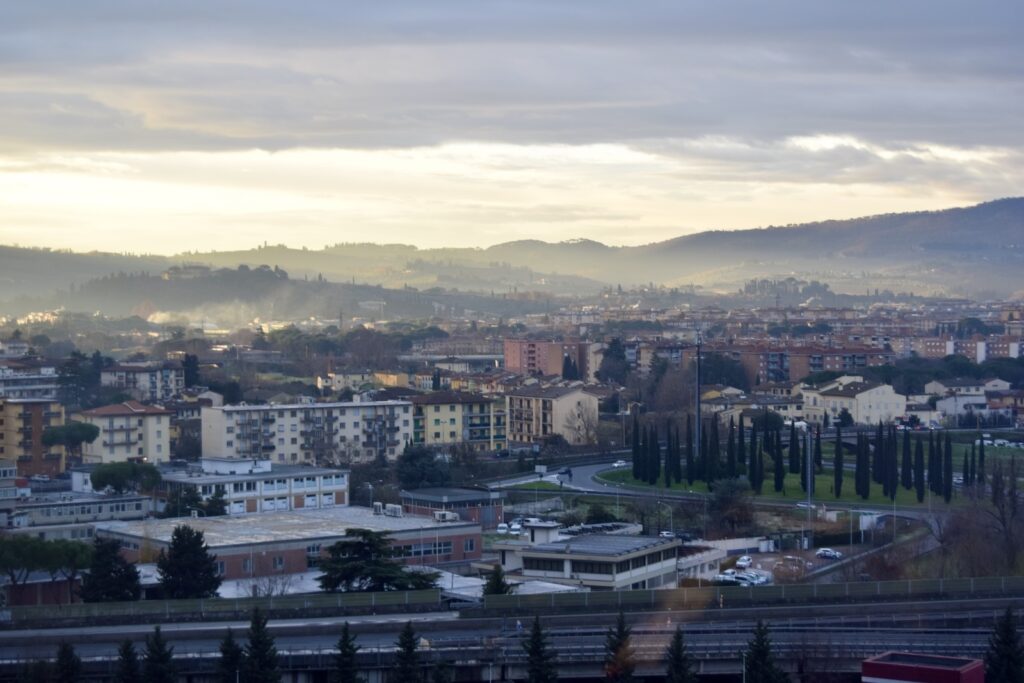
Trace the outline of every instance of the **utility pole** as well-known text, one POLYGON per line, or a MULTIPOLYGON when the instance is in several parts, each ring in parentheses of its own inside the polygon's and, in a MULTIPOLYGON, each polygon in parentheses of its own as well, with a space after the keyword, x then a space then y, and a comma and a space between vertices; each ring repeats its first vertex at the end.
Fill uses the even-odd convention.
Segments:
POLYGON ((812 523, 813 503, 813 494, 815 479, 815 474, 813 458, 812 445, 811 430, 809 425, 807 425, 806 434, 806 473, 805 477, 806 481, 807 496, 808 509, 807 507, 808 523, 808 531, 809 535, 808 548, 813 547, 813 535, 814 535, 812 523))
POLYGON ((696 362, 695 395, 695 416, 696 428, 694 434, 694 452, 698 461, 702 462, 703 453, 701 451, 701 431, 702 427, 701 412, 701 367, 702 345, 702 335, 698 329, 696 343, 696 362))

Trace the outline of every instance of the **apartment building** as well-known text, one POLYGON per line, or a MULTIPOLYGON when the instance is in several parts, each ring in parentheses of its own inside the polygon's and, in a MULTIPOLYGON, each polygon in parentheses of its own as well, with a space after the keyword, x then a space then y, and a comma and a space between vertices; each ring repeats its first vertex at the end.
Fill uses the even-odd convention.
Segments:
POLYGON ((891 385, 867 382, 861 376, 844 376, 818 387, 807 386, 803 387, 803 408, 805 420, 814 423, 822 423, 827 413, 831 422, 835 422, 844 409, 851 415, 856 424, 871 425, 881 422, 888 423, 906 414, 907 401, 905 396, 896 393, 891 385))
POLYGON ((131 461, 149 462, 154 464, 167 461, 170 457, 170 438, 171 420, 175 413, 160 407, 145 405, 133 399, 127 402, 103 406, 81 412, 81 421, 95 425, 100 432, 96 440, 91 443, 83 444, 83 464, 102 464, 131 461))
POLYGON ((66 454, 63 446, 47 446, 43 444, 42 436, 47 427, 64 425, 64 410, 62 405, 56 401, 44 399, 0 399, 0 458, 16 462, 18 476, 26 477, 43 475, 52 477, 64 472, 66 465, 66 454))
POLYGON ((480 394, 452 391, 439 391, 412 398, 413 410, 413 443, 433 448, 445 447, 457 444, 463 444, 480 451, 505 449, 506 425, 505 401, 480 394))
POLYGON ((594 358, 590 352, 592 344, 588 342, 521 339, 505 339, 504 344, 504 364, 506 370, 527 375, 549 376, 562 374, 564 360, 567 356, 577 368, 579 378, 588 381, 592 378, 592 374, 597 368, 592 366, 594 358))
POLYGON ((102 370, 100 380, 102 386, 120 389, 140 401, 158 401, 170 399, 181 393, 185 389, 184 370, 179 363, 122 363, 102 370))
POLYGON ((956 378, 952 379, 934 380, 924 385, 925 394, 942 397, 949 395, 970 396, 983 396, 988 392, 997 392, 1010 390, 1010 382, 996 378, 981 379, 965 378, 956 378))
POLYGON ((598 398, 584 391, 580 385, 544 387, 531 385, 513 391, 506 396, 507 434, 509 443, 538 443, 557 434, 562 436, 571 445, 589 444, 595 442, 598 416, 598 398))
POLYGON ((198 465, 191 465, 185 469, 161 468, 162 480, 154 494, 158 511, 162 511, 170 500, 187 492, 193 492, 203 501, 219 494, 225 498, 228 514, 233 515, 288 510, 316 509, 347 505, 349 501, 349 474, 347 470, 322 468, 304 465, 275 465, 269 458, 203 457, 198 465))
POLYGON ((375 379, 373 371, 367 370, 348 370, 350 371, 329 372, 324 376, 318 376, 316 380, 317 388, 322 391, 327 390, 334 392, 341 392, 347 390, 358 391, 366 385, 372 385, 375 379))
POLYGON ((403 400, 367 401, 223 406, 204 408, 202 412, 202 449, 204 456, 269 458, 278 463, 312 463, 367 462, 379 457, 394 460, 413 439, 412 402, 403 400))
POLYGON ((43 399, 53 401, 57 399, 59 386, 57 368, 50 364, 22 358, 24 359, 0 359, 0 398, 43 399))

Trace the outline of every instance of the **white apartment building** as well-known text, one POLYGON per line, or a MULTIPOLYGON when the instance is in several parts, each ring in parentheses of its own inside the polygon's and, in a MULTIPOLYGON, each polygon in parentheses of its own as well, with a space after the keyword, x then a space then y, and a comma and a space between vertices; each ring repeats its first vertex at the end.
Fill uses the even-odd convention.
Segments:
POLYGON ((323 508, 348 505, 349 499, 349 474, 347 470, 322 468, 302 465, 277 465, 267 458, 258 459, 219 457, 204 457, 201 462, 186 469, 161 469, 162 480, 155 494, 158 510, 163 510, 169 500, 189 490, 194 491, 204 501, 219 493, 223 495, 230 515, 323 508))
POLYGON ((854 423, 870 425, 880 422, 889 423, 906 414, 907 401, 905 396, 896 393, 891 385, 865 382, 861 376, 844 376, 818 387, 805 386, 802 391, 804 419, 812 423, 822 423, 826 413, 833 424, 844 409, 853 417, 854 423))
POLYGON ((83 444, 83 464, 106 464, 115 462, 140 461, 155 463, 166 462, 170 457, 170 429, 173 412, 159 407, 143 405, 137 401, 132 400, 122 403, 103 406, 80 413, 81 421, 95 425, 101 431, 95 441, 83 444))
POLYGON ((507 438, 508 442, 525 443, 540 442, 556 434, 561 435, 571 445, 589 444, 596 441, 598 419, 598 398, 584 391, 580 385, 547 387, 529 386, 512 391, 506 396, 507 438))
POLYGON ((102 370, 100 380, 102 386, 120 389, 130 394, 133 398, 143 401, 158 401, 170 399, 180 394, 185 389, 184 370, 180 364, 174 363, 122 363, 102 370))
POLYGON ((56 400, 58 392, 58 375, 57 368, 51 365, 22 359, 18 360, 4 359, 0 361, 0 398, 39 399, 56 400))
POLYGON ((413 439, 413 410, 410 401, 388 400, 290 404, 239 405, 203 408, 201 416, 202 426, 202 450, 205 457, 214 456, 270 459, 277 463, 312 463, 367 462, 381 456, 393 461, 413 439))

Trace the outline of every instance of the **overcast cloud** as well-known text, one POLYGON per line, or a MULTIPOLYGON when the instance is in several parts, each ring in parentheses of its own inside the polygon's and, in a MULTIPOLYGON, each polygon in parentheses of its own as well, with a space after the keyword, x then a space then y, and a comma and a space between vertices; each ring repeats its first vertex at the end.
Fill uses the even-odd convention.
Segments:
POLYGON ((518 237, 587 237, 623 244, 662 239, 695 229, 740 227, 965 204, 1019 193, 1022 177, 1024 90, 1024 10, 1020 2, 551 2, 168 2, 72 1, 3 4, 0 10, 0 236, 6 242, 158 251, 238 247, 265 240, 312 246, 350 240, 396 240, 424 245, 485 244, 518 237))

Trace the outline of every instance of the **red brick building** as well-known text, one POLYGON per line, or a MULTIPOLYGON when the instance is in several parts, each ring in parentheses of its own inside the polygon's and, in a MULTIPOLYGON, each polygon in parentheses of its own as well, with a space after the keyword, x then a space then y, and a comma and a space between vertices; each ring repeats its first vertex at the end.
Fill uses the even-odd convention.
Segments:
POLYGON ((862 681, 869 683, 984 683, 985 671, 983 661, 976 659, 928 655, 900 652, 888 652, 862 662, 862 681))
POLYGON ((433 516, 435 512, 453 512, 459 515, 460 521, 470 521, 480 524, 483 530, 494 530, 503 520, 503 505, 505 496, 504 492, 459 488, 424 488, 409 491, 401 490, 401 498, 403 509, 409 515, 433 516))

